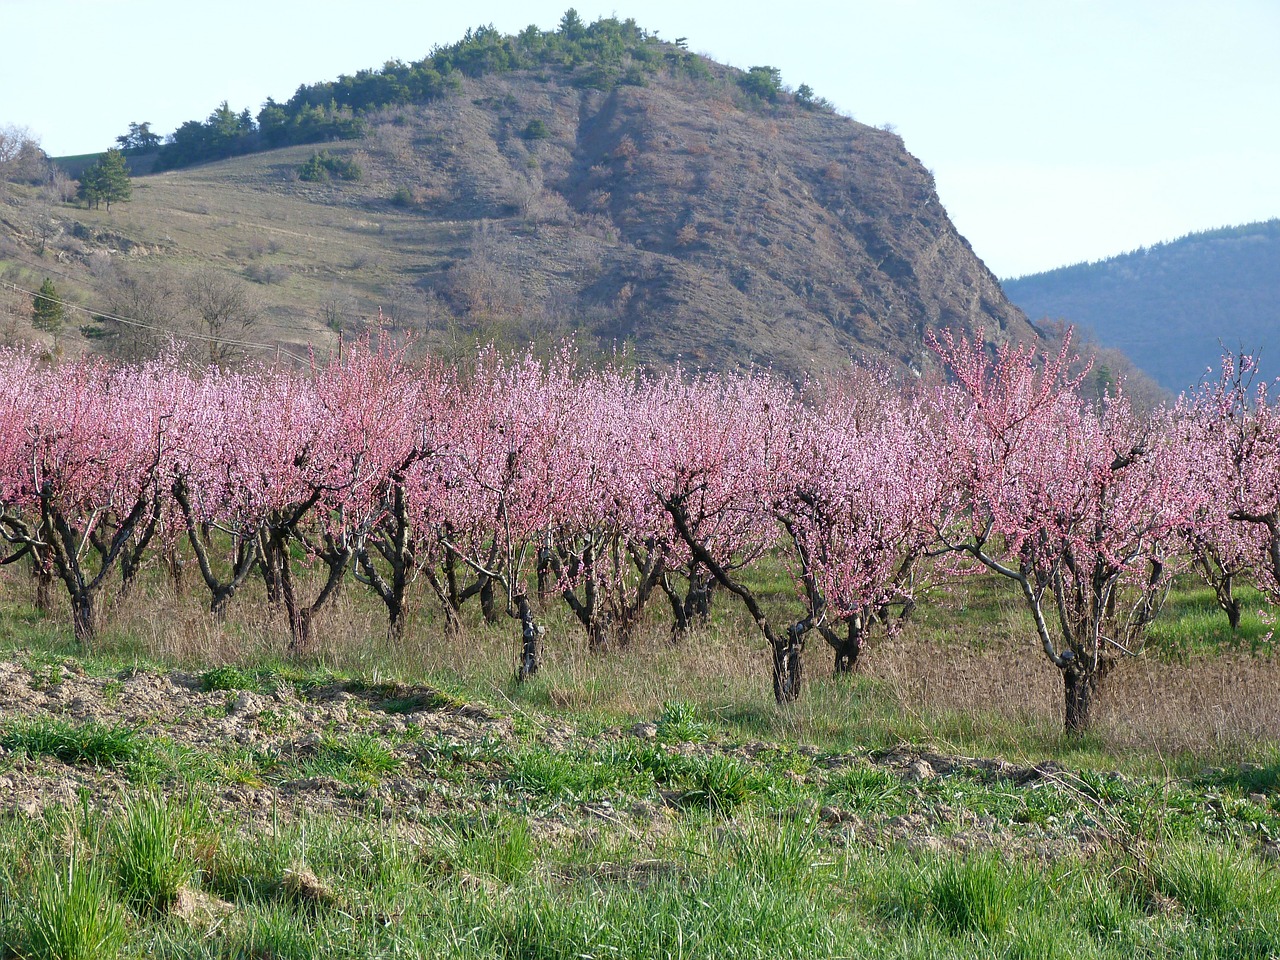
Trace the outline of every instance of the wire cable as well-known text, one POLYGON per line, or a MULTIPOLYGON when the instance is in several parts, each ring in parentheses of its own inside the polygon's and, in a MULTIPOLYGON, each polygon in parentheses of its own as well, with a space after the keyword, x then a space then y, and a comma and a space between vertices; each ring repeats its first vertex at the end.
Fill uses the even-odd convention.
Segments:
POLYGON ((50 301, 67 308, 89 314, 92 318, 108 320, 132 327, 154 331, 170 336, 200 342, 239 347, 269 350, 288 357, 305 365, 308 360, 293 353, 280 345, 254 341, 224 338, 193 332, 183 332, 106 312, 94 310, 56 297, 50 297, 37 292, 28 290, 8 281, 0 281, 7 288, 21 294, 50 301))

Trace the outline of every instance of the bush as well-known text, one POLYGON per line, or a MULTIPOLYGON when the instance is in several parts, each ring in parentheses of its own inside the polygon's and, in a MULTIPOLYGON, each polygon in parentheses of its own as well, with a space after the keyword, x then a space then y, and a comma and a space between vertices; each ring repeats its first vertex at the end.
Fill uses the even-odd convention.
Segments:
POLYGON ((332 155, 327 151, 323 150, 316 153, 298 168, 299 179, 310 182, 324 182, 333 177, 348 181, 357 181, 362 178, 363 172, 359 164, 349 158, 332 155))
POLYGON ((749 71, 738 78, 738 85, 749 94, 759 99, 772 102, 776 100, 781 88, 781 78, 779 69, 769 66, 752 66, 749 71))
POLYGON ((202 692, 229 691, 237 691, 247 689, 256 689, 257 682, 255 677, 233 666, 223 666, 209 669, 202 674, 199 681, 199 687, 202 692))
POLYGON ((523 132, 523 137, 528 140, 545 139, 550 137, 550 131, 546 124, 541 119, 532 119, 526 126, 523 132))

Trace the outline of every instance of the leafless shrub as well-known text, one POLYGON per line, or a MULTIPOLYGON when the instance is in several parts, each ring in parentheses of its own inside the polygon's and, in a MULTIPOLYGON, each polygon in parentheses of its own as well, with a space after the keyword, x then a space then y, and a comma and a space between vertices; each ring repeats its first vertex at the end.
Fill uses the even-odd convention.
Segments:
POLYGON ((76 181, 71 178, 60 168, 51 165, 48 176, 42 189, 42 194, 51 203, 69 203, 76 198, 77 188, 76 181))
POLYGON ((45 178, 48 167, 47 158, 40 146, 38 140, 28 129, 11 125, 0 127, 0 181, 32 183, 39 183, 45 178))
POLYGON ((362 250, 355 255, 352 260, 351 265, 351 270, 377 270, 381 268, 382 264, 382 259, 374 252, 367 250, 362 250))
POLYGON ((320 318, 325 327, 335 332, 342 333, 356 316, 357 302, 355 296, 349 291, 334 285, 329 290, 320 305, 320 318))
POLYGON ((675 237, 676 245, 680 247, 687 247, 697 243, 699 236, 699 232, 696 224, 692 223, 688 223, 678 230, 675 237))
POLYGON ((212 365, 227 366, 243 357, 246 349, 237 342, 251 337, 261 320, 263 310, 252 292, 239 278, 206 268, 191 275, 183 285, 183 299, 188 310, 188 325, 205 339, 197 349, 212 365))
POLYGON ((267 264, 254 262, 247 266, 243 272, 246 277, 253 282, 265 285, 272 285, 284 283, 291 275, 291 270, 283 264, 267 264))
POLYGON ((95 250, 88 256, 88 264, 90 272, 96 279, 108 281, 114 279, 116 272, 114 259, 111 254, 104 250, 95 250))
POLYGON ((179 296, 172 283, 162 275, 155 275, 119 268, 112 264, 111 279, 105 290, 108 314, 101 322, 108 335, 104 341, 105 348, 113 355, 130 360, 143 359, 156 355, 170 337, 180 329, 179 296))

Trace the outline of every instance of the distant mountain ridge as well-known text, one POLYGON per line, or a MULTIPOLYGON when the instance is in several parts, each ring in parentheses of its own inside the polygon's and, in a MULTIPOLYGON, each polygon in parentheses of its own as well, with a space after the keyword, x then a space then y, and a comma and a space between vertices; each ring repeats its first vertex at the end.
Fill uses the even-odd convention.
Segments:
POLYGON ((1176 393, 1197 383, 1208 368, 1216 366, 1223 351, 1260 353, 1264 373, 1280 374, 1280 218, 1196 233, 1178 239, 1092 263, 1086 263, 1002 281, 1003 291, 1033 319, 1057 319, 1088 327, 1101 345, 1119 349, 1164 387, 1176 393))

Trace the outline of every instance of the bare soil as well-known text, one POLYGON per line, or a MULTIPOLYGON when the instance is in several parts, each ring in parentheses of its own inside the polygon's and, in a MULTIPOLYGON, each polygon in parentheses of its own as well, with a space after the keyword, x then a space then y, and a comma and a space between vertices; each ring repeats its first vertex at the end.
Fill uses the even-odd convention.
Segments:
MULTIPOLYGON (((445 704, 431 689, 337 684, 299 692, 285 684, 271 694, 248 691, 203 691, 198 676, 130 670, 115 677, 87 676, 70 660, 62 667, 30 669, 16 662, 0 662, 0 729, 23 720, 60 719, 75 724, 125 725, 171 753, 223 758, 223 772, 206 783, 188 785, 225 821, 253 831, 278 820, 323 814, 415 822, 442 815, 483 811, 501 792, 479 790, 442 773, 441 751, 455 748, 478 757, 467 776, 495 786, 504 782, 503 763, 482 759, 487 746, 542 746, 554 752, 656 740, 657 727, 647 722, 586 737, 562 721, 547 722, 536 733, 518 732, 514 721, 474 705, 445 704), (234 758, 269 757, 303 762, 325 742, 364 735, 389 748, 398 762, 394 770, 359 784, 323 776, 236 777, 234 758)), ((857 767, 892 772, 912 802, 906 815, 885 815, 816 803, 773 813, 808 820, 840 841, 906 846, 923 851, 997 848, 1042 860, 1092 853, 1113 839, 1105 818, 1083 796, 1073 775, 1051 763, 1018 766, 999 759, 968 758, 912 748, 831 755, 801 744, 795 752, 812 762, 802 774, 788 770, 785 776, 821 795, 824 782, 857 767), (1045 824, 1006 822, 947 799, 946 778, 995 784, 1012 792, 1053 791, 1070 795, 1080 814, 1045 824)), ((106 767, 14 752, 0 758, 0 815, 38 816, 49 806, 118 808, 128 790, 138 789, 128 765, 106 767)), ((681 813, 680 791, 665 791, 618 805, 598 800, 549 805, 529 821, 539 833, 577 832, 605 821, 640 836, 665 832, 681 813)), ((728 755, 748 765, 778 750, 777 744, 708 742, 659 745, 672 753, 728 755)))

